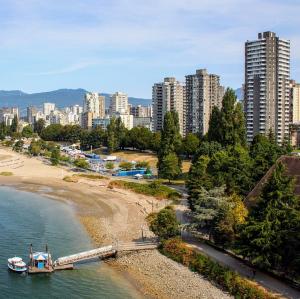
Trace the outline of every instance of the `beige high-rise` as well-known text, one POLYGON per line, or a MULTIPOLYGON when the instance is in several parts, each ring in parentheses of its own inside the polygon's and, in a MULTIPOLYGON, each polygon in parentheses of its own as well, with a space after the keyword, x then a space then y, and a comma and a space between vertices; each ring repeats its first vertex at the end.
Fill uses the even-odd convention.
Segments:
POLYGON ((291 112, 290 110, 291 120, 290 118, 291 123, 295 124, 299 124, 300 122, 300 84, 295 82, 296 81, 292 80, 290 82, 290 104, 291 112))
POLYGON ((290 90, 289 86, 290 76, 290 42, 279 38, 272 32, 258 33, 258 40, 248 41, 245 44, 245 108, 247 124, 247 139, 250 143, 256 134, 269 134, 271 129, 275 135, 276 139, 279 144, 283 142, 284 138, 288 136, 289 130, 290 112, 289 114, 290 104, 289 96, 290 90))
POLYGON ((89 112, 93 113, 93 117, 96 118, 104 118, 105 114, 105 97, 103 96, 101 96, 97 93, 87 93, 85 96, 83 108, 83 112, 89 112))
POLYGON ((201 69, 196 71, 196 74, 186 76, 186 133, 198 133, 203 136, 208 132, 209 126, 209 122, 211 113, 214 106, 221 108, 222 106, 222 101, 224 94, 224 88, 220 84, 220 77, 217 75, 209 74, 206 69, 201 69))
POLYGON ((159 131, 163 128, 164 116, 166 112, 171 111, 175 111, 178 113, 179 119, 180 132, 183 137, 185 135, 184 126, 184 86, 178 81, 173 77, 164 78, 164 82, 154 84, 152 90, 153 112, 153 131, 159 131))

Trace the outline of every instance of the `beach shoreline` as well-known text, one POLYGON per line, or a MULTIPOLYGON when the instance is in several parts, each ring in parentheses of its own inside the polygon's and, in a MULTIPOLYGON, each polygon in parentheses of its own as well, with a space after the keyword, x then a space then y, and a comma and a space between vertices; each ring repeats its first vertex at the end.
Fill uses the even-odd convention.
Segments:
MULTIPOLYGON (((14 168, 16 164, 1 167, 1 163, 5 165, 4 160, 0 162, 0 172, 11 172, 12 176, 0 176, 0 185, 14 188, 18 190, 35 193, 48 198, 65 202, 66 204, 71 205, 77 218, 81 223, 96 247, 113 243, 117 240, 124 242, 130 242, 134 240, 140 240, 143 228, 147 227, 146 217, 153 209, 152 198, 123 189, 111 189, 107 187, 110 180, 89 180, 81 177, 77 183, 65 182, 63 176, 75 174, 65 169, 46 165, 43 161, 15 153, 6 148, 0 148, 0 157, 4 156, 11 161, 17 160, 23 166, 14 168)), ((135 252, 119 256, 117 260, 109 259, 106 263, 120 273, 145 298, 225 298, 232 298, 199 275, 163 256, 156 250, 139 253, 135 252)), ((165 203, 161 201, 157 201, 154 209, 160 209, 165 203)), ((144 235, 153 236, 151 232, 143 231, 144 235)))

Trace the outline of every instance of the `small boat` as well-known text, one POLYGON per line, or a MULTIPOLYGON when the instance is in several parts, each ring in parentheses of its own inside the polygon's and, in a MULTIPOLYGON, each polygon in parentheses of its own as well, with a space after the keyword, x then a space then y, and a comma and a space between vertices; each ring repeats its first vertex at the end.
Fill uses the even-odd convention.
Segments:
POLYGON ((16 272, 23 272, 27 271, 27 267, 26 263, 21 259, 23 258, 18 257, 8 258, 8 268, 13 271, 16 272))

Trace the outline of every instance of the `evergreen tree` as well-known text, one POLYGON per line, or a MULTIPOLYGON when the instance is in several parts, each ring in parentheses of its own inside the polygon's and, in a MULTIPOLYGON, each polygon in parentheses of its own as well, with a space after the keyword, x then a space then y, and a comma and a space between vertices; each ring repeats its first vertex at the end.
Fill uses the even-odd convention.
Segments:
POLYGON ((118 140, 116 134, 117 127, 116 123, 116 119, 117 118, 113 117, 110 119, 110 123, 107 127, 107 148, 109 153, 111 153, 115 151, 118 147, 118 140))
POLYGON ((18 117, 15 115, 12 121, 12 123, 10 127, 11 134, 12 133, 17 133, 18 131, 18 117))
POLYGON ((33 129, 31 125, 28 125, 24 127, 22 131, 22 136, 28 138, 32 137, 33 133, 33 129))
POLYGON ((42 132, 45 127, 45 123, 46 124, 44 119, 41 119, 37 120, 34 124, 34 132, 38 134, 40 136, 42 132))
POLYGON ((160 170, 159 174, 161 178, 165 178, 169 180, 169 183, 171 179, 175 179, 181 172, 177 155, 174 153, 172 152, 162 157, 160 164, 160 170))
POLYGON ((283 164, 279 162, 276 165, 271 177, 265 185, 262 191, 256 206, 252 209, 246 222, 241 228, 240 238, 237 244, 241 254, 249 259, 255 264, 268 269, 274 269, 285 270, 289 268, 298 261, 299 266, 300 234, 294 229, 299 227, 300 215, 299 200, 294 194, 294 180, 285 174, 285 168, 283 164))
POLYGON ((236 96, 233 90, 228 88, 224 96, 222 103, 222 108, 220 112, 217 108, 214 108, 210 119, 210 125, 209 130, 207 136, 209 141, 214 141, 218 142, 223 146, 235 145, 239 145, 246 146, 246 131, 244 115, 240 104, 236 102, 236 96))
POLYGON ((4 122, 1 122, 0 125, 0 140, 3 140, 8 133, 9 129, 8 131, 8 128, 4 122))

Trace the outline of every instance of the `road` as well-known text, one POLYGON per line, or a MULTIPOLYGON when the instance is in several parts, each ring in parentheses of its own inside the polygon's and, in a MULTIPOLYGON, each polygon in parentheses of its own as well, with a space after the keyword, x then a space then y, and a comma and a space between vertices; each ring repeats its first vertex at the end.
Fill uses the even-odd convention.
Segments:
MULTIPOLYGON (((233 257, 225 252, 220 251, 209 245, 205 243, 200 241, 194 237, 188 232, 184 231, 182 234, 184 241, 200 251, 201 251, 214 260, 232 269, 237 272, 242 276, 246 278, 250 278, 254 280, 264 287, 291 299, 300 299, 300 291, 295 289, 284 282, 256 269, 255 277, 253 277, 253 272, 254 268, 252 268, 246 265, 238 259, 233 257)), ((189 224, 189 219, 185 213, 188 211, 187 196, 185 193, 180 205, 176 205, 176 211, 177 217, 180 222, 184 224, 189 224)))

